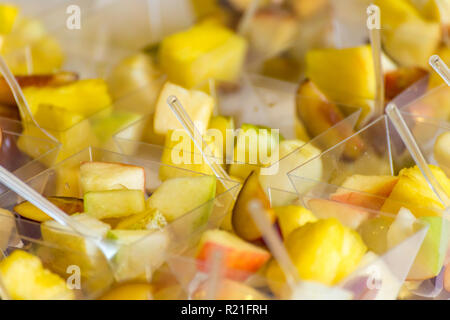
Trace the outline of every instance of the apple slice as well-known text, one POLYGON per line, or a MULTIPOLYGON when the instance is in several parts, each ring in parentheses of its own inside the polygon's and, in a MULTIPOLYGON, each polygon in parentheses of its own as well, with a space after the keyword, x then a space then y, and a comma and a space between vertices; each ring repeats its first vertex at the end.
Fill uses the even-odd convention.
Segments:
POLYGON ((434 156, 439 165, 450 179, 450 131, 446 132, 442 133, 436 140, 434 147, 434 156))
MULTIPOLYGON (((345 119, 344 114, 335 103, 331 102, 318 87, 316 84, 309 80, 305 80, 300 86, 297 92, 296 101, 297 114, 306 128, 309 135, 313 138, 321 134, 345 119)), ((326 140, 322 139, 324 144, 323 148, 330 148, 338 143, 354 134, 355 132, 350 124, 337 126, 331 131, 327 133, 326 140)), ((347 142, 344 152, 345 156, 350 159, 355 159, 360 155, 364 146, 360 138, 356 136, 347 142)))
POLYGON ((348 227, 354 229, 358 228, 360 224, 368 218, 369 218, 369 213, 363 209, 354 207, 348 205, 333 201, 321 199, 312 199, 307 202, 309 207, 316 217, 320 219, 336 218, 343 224, 348 227))
POLYGON ((172 95, 177 97, 192 120, 195 124, 200 133, 204 134, 208 128, 209 122, 214 106, 214 99, 209 95, 201 91, 195 90, 189 90, 170 82, 166 82, 161 91, 156 106, 153 125, 155 133, 162 135, 166 135, 169 130, 176 130, 174 129, 185 130, 167 103, 167 99, 172 95))
POLYGON ((164 230, 159 231, 141 230, 112 230, 107 233, 107 238, 117 241, 121 246, 114 259, 117 266, 115 276, 117 281, 124 281, 134 279, 138 279, 145 280, 151 278, 153 271, 160 267, 164 262, 170 239, 168 233, 164 230))
MULTIPOLYGON (((83 200, 82 199, 66 197, 47 197, 47 199, 63 211, 69 215, 77 213, 82 213, 84 210, 83 200)), ((29 202, 25 201, 15 206, 13 210, 21 216, 28 219, 40 222, 43 222, 52 219, 42 211, 29 202)))
MULTIPOLYGON (((227 137, 228 139, 227 131, 231 131, 234 133, 235 126, 233 117, 216 116, 211 118, 209 125, 208 131, 212 129, 213 130, 218 130, 218 132, 220 132, 222 139, 222 145, 219 146, 219 145, 218 141, 215 141, 218 147, 222 147, 222 155, 226 160, 227 150, 227 137)), ((234 135, 233 138, 234 140, 234 135)))
POLYGON ((16 250, 0 262, 0 274, 2 282, 12 300, 70 300, 75 299, 74 292, 67 287, 65 280, 58 275, 45 268, 39 258, 29 253, 22 250, 16 250))
POLYGON ((248 177, 240 191, 233 210, 232 217, 232 223, 233 229, 238 236, 247 241, 253 241, 259 239, 262 235, 259 229, 254 222, 251 214, 248 210, 248 204, 254 200, 260 200, 269 220, 274 223, 276 219, 276 214, 270 206, 270 202, 259 181, 257 174, 253 171, 248 177))
POLYGON ((199 216, 202 221, 207 221, 211 212, 213 207, 211 202, 214 198, 216 193, 216 178, 213 176, 201 176, 197 177, 186 177, 171 179, 164 182, 155 190, 148 200, 148 207, 158 209, 164 216, 169 223, 189 212, 200 207, 201 212, 199 216))
POLYGON ((226 273, 227 277, 242 281, 250 274, 256 272, 267 262, 270 257, 269 252, 259 247, 249 243, 241 239, 237 236, 229 232, 216 229, 212 230, 209 230, 203 233, 198 246, 196 257, 202 263, 199 263, 199 268, 203 271, 208 273, 208 264, 203 262, 208 262, 212 257, 216 251, 223 251, 223 263, 225 268, 227 268, 226 273), (241 271, 246 273, 234 272, 236 271, 241 271))
POLYGON ((369 209, 380 210, 383 205, 385 200, 390 194, 400 178, 393 176, 376 176, 352 175, 346 179, 340 188, 335 193, 330 196, 331 200, 369 209))
POLYGON ((145 193, 145 169, 142 167, 119 163, 98 162, 92 161, 94 162, 85 162, 80 165, 80 179, 82 188, 84 192, 113 190, 125 188, 131 190, 140 190, 145 193))
POLYGON ((145 229, 150 230, 160 230, 164 228, 167 224, 167 222, 163 214, 156 209, 151 208, 144 211, 144 212, 127 217, 119 221, 115 227, 115 229, 141 230, 145 229))
POLYGON ((314 222, 318 220, 311 211, 303 207, 294 205, 287 205, 273 208, 277 216, 279 225, 284 239, 286 239, 291 232, 300 227, 310 222, 314 222))
POLYGON ((139 190, 112 190, 108 191, 94 191, 86 193, 84 197, 85 211, 88 214, 98 219, 117 218, 124 217, 139 213, 145 210, 145 197, 143 192, 139 190))
POLYGON ((402 67, 384 74, 385 88, 385 97, 386 103, 392 100, 416 82, 428 75, 428 71, 424 69, 417 67, 402 67))

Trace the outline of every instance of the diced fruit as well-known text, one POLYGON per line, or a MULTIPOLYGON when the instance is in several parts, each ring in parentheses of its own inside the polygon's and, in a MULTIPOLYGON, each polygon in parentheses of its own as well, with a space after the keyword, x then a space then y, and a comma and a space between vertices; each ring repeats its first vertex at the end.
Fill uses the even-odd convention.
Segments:
POLYGON ((145 171, 143 167, 119 163, 98 162, 92 161, 94 162, 85 162, 80 165, 80 179, 83 191, 85 192, 113 190, 125 188, 131 190, 138 190, 145 191, 145 171))
MULTIPOLYGON (((89 241, 77 234, 73 232, 73 230, 68 227, 62 225, 53 220, 49 220, 41 224, 41 231, 43 239, 49 243, 53 243, 63 248, 68 248, 74 251, 90 255, 96 252, 95 244, 89 241)), ((87 227, 97 235, 100 237, 104 237, 110 229, 109 225, 98 220, 84 213, 71 216, 75 221, 87 227)))
POLYGON ((155 209, 150 208, 141 213, 133 215, 122 220, 115 226, 115 229, 142 230, 146 229, 149 230, 160 230, 164 228, 167 224, 166 220, 162 213, 155 209))
POLYGON ((309 210, 303 207, 294 205, 290 205, 286 206, 278 207, 273 208, 276 214, 281 231, 284 239, 287 239, 290 233, 296 229, 310 222, 315 222, 318 220, 313 213, 309 210))
POLYGON ((128 284, 123 284, 110 290, 102 296, 99 300, 153 300, 153 295, 152 293, 153 289, 151 285, 146 283, 130 283, 128 284))
POLYGON ((114 110, 106 116, 96 117, 92 120, 92 128, 98 139, 101 144, 106 144, 113 136, 115 134, 126 127, 137 121, 141 118, 141 115, 136 113, 127 111, 119 110, 114 110))
MULTIPOLYGON (((246 284, 231 280, 227 279, 222 279, 218 285, 218 289, 216 294, 215 299, 220 300, 267 300, 268 298, 263 294, 258 291, 254 288, 246 284)), ((204 282, 193 292, 193 299, 198 300, 205 300, 207 297, 208 282, 204 282)))
POLYGON ((369 217, 369 213, 363 209, 359 208, 333 201, 321 199, 312 199, 307 202, 308 206, 314 214, 314 215, 320 219, 334 218, 338 219, 341 223, 350 228, 355 229, 359 227, 359 225, 369 217))
POLYGON ((189 29, 169 36, 164 39, 161 44, 159 54, 160 64, 163 71, 168 74, 169 80, 188 88, 196 87, 209 79, 213 79, 232 82, 239 76, 245 57, 247 49, 246 40, 231 31, 221 26, 217 25, 200 24, 189 29))
POLYGON ((204 134, 208 126, 209 122, 214 106, 214 99, 209 95, 201 91, 195 90, 189 90, 167 81, 162 89, 157 101, 153 124, 155 133, 162 135, 166 135, 169 130, 176 130, 174 129, 185 130, 168 104, 167 101, 170 96, 176 96, 189 116, 196 126, 200 133, 204 134))
MULTIPOLYGON (((433 278, 439 274, 443 266, 447 250, 449 235, 449 226, 448 221, 444 218, 432 216, 421 216, 417 220, 428 225, 429 228, 421 247, 415 259, 407 278, 409 280, 421 280, 433 278)), ((396 219, 388 231, 388 246, 392 247, 411 236, 421 227, 416 224, 416 219, 409 210, 402 208, 397 215, 396 219)))
MULTIPOLYGON (((305 126, 310 137, 314 138, 344 120, 345 116, 335 103, 331 102, 312 81, 306 80, 299 87, 296 98, 297 113, 302 122, 305 126)), ((350 124, 344 124, 336 127, 329 131, 323 142, 325 148, 330 148, 338 143, 354 134, 355 132, 350 124)), ((344 153, 347 158, 352 159, 357 158, 362 151, 363 145, 359 138, 355 137, 347 142, 344 153)))
POLYGON ((70 112, 80 114, 86 117, 112 104, 111 99, 108 93, 108 89, 104 80, 98 79, 88 79, 86 80, 80 80, 69 84, 56 87, 46 86, 48 87, 39 87, 31 86, 23 89, 24 94, 27 101, 33 114, 35 114, 39 106, 44 105, 48 105, 60 108, 70 112))
MULTIPOLYGON (((252 244, 248 243, 237 236, 225 231, 215 229, 204 232, 201 238, 197 251, 196 258, 201 261, 200 265, 202 269, 208 269, 208 263, 216 251, 223 251, 223 266, 228 269, 226 271, 228 277, 238 280, 243 280, 240 272, 235 271, 241 271, 246 273, 246 276, 259 270, 267 261, 270 257, 269 252, 252 244)), ((201 270, 206 272, 209 270, 201 270)))
POLYGON ((35 118, 38 124, 42 127, 50 131, 65 131, 83 121, 85 118, 82 114, 77 112, 73 112, 63 108, 49 104, 41 104, 36 107, 35 112, 35 118))
POLYGON ((384 74, 385 88, 385 98, 386 102, 390 101, 396 97, 416 82, 428 75, 428 71, 418 67, 402 67, 384 74))
MULTIPOLYGON (((437 196, 431 188, 422 174, 419 168, 416 166, 414 167, 402 169, 399 174, 399 180, 397 183, 381 209, 382 212, 397 214, 401 207, 404 207, 410 210, 416 217, 427 216, 439 216, 444 207, 437 196)), ((440 168, 432 165, 429 166, 435 178, 447 194, 450 194, 450 180, 440 168)))
POLYGON ((339 189, 335 193, 330 196, 330 199, 334 201, 345 203, 360 207, 376 210, 380 210, 386 199, 391 193, 400 178, 393 176, 374 176, 354 175, 347 178, 339 189))
MULTIPOLYGON (((233 196, 232 202, 229 207, 229 209, 227 213, 223 219, 220 227, 224 230, 232 232, 233 231, 232 220, 233 211, 236 200, 233 196)), ((236 192, 239 193, 242 187, 244 180, 240 178, 232 176, 230 176, 230 181, 235 181, 239 183, 236 192)), ((221 183, 217 185, 218 189, 217 194, 221 194, 226 191, 224 186, 221 183)))
POLYGON ((274 130, 264 127, 247 124, 243 124, 239 131, 234 152, 234 161, 230 166, 230 174, 244 179, 254 170, 261 165, 268 166, 279 159, 274 157, 279 150, 279 143, 280 137, 274 130))
POLYGON ((12 254, 0 262, 0 274, 4 285, 10 297, 15 300, 69 300, 74 299, 74 292, 67 288, 66 281, 59 276, 44 268, 39 258, 31 254, 21 250, 15 250, 12 254))
POLYGON ((246 34, 249 40, 250 46, 256 53, 264 58, 272 57, 278 55, 292 46, 298 31, 298 22, 295 16, 288 11, 279 7, 269 7, 260 9, 256 12, 251 21, 246 34))
MULTIPOLYGON (((286 248, 302 280, 307 280, 316 281, 326 285, 333 285, 337 283, 357 268, 367 249, 361 238, 356 232, 342 225, 337 219, 332 218, 330 219, 322 220, 312 223, 308 223, 292 232, 285 242, 286 248)), ((279 284, 285 281, 284 276, 277 262, 273 259, 267 269, 266 274, 267 278, 274 282, 269 282, 271 289, 278 295, 282 293, 283 289, 279 284)))
POLYGON ((374 100, 376 89, 374 67, 372 53, 370 46, 360 46, 360 47, 337 49, 315 49, 308 52, 306 59, 307 75, 317 86, 331 101, 342 104, 362 108, 362 118, 367 119, 370 115, 374 106, 369 100, 374 100), (334 71, 330 74, 329 69, 334 71))
POLYGON ((169 223, 189 212, 200 207, 202 213, 199 215, 203 221, 207 221, 212 209, 212 203, 207 203, 214 199, 216 191, 216 178, 213 176, 200 176, 198 177, 186 177, 171 179, 164 182, 157 188, 148 200, 148 207, 157 209, 162 213, 169 223))
POLYGON ((13 27, 16 20, 17 15, 19 14, 19 10, 16 6, 8 4, 0 4, 0 35, 3 34, 7 34, 11 32, 13 27))
POLYGON ((368 249, 372 251, 378 255, 380 255, 386 252, 388 247, 387 244, 387 233, 393 221, 393 218, 385 216, 379 216, 374 218, 368 219, 362 222, 358 229, 358 232, 361 236, 368 249))
POLYGON ((436 140, 434 147, 434 156, 439 165, 449 178, 450 178, 450 131, 449 131, 442 133, 436 140))
POLYGON ((144 193, 139 190, 111 190, 109 191, 93 191, 89 192, 84 195, 85 212, 90 215, 98 219, 115 218, 125 217, 134 214, 139 213, 145 210, 145 200, 144 193))
MULTIPOLYGON (((165 141, 165 145, 161 159, 162 164, 159 169, 159 178, 163 181, 173 178, 191 176, 198 176, 198 173, 213 175, 214 173, 208 163, 204 160, 202 155, 187 132, 184 130, 170 130, 167 135, 165 141)), ((222 155, 221 151, 215 143, 213 137, 204 134, 203 139, 207 145, 210 152, 212 152, 213 157, 210 161, 218 161, 222 160, 222 155)), ((205 152, 207 151, 206 146, 204 148, 205 152)))
MULTIPOLYGON (((54 74, 36 75, 19 75, 15 76, 18 83, 22 88, 31 87, 29 86, 37 87, 56 86, 68 84, 73 82, 77 80, 78 78, 77 74, 70 72, 59 72, 54 74)), ((4 78, 0 78, 0 103, 15 106, 16 102, 12 93, 9 86, 4 78)))
POLYGON ((256 200, 260 201, 270 222, 274 223, 276 219, 275 211, 270 207, 270 203, 259 181, 258 176, 255 172, 252 172, 245 181, 236 201, 233 211, 232 220, 233 229, 237 235, 244 239, 244 240, 251 241, 259 239, 262 235, 259 229, 256 225, 249 210, 248 206, 251 201, 256 200))
MULTIPOLYGON (((268 188, 273 188, 291 192, 301 194, 305 193, 311 189, 315 184, 313 181, 319 181, 322 177, 322 162, 319 158, 309 162, 308 161, 321 154, 321 150, 315 147, 311 144, 307 144, 300 140, 284 140, 280 142, 279 151, 279 161, 273 164, 271 169, 268 169, 268 175, 263 171, 261 171, 259 179, 262 186, 267 192, 268 188), (302 183, 301 188, 294 189, 290 180, 289 181, 288 173, 298 167, 296 170, 296 175, 309 179, 310 181, 302 183)), ((294 199, 286 199, 287 202, 294 199)))
MULTIPOLYGON (((80 213, 84 211, 83 200, 81 199, 65 197, 48 197, 47 199, 63 211, 69 215, 77 213, 80 213)), ((14 211, 23 217, 34 221, 43 222, 52 219, 42 211, 29 202, 25 201, 14 207, 14 211)))
MULTIPOLYGON (((209 129, 208 130, 212 129, 217 130, 221 133, 222 139, 222 144, 219 146, 222 147, 222 154, 224 158, 226 157, 227 153, 227 130, 233 131, 234 132, 235 127, 233 118, 231 117, 217 116, 211 118, 209 125, 209 129)), ((217 140, 216 143, 219 147, 217 140)), ((234 135, 233 138, 234 140, 234 135)))
POLYGON ((437 50, 440 40, 441 32, 439 23, 428 21, 422 18, 416 9, 406 0, 391 1, 389 0, 378 0, 374 3, 379 6, 381 13, 381 28, 383 39, 383 45, 387 53, 403 66, 419 66, 427 69, 429 57, 437 50))
POLYGON ((140 279, 145 280, 151 278, 153 272, 163 264, 170 240, 168 233, 164 231, 136 230, 112 230, 107 233, 107 238, 117 241, 121 246, 114 259, 117 266, 115 276, 117 281, 124 281, 134 279, 140 279))

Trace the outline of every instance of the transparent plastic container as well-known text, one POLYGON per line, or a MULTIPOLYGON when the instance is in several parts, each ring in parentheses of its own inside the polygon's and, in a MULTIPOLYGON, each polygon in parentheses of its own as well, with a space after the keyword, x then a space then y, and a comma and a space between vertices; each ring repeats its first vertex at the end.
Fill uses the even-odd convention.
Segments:
MULTIPOLYGON (((50 226, 46 227, 48 232, 67 235, 71 240, 51 242, 48 237, 44 239, 40 223, 26 219, 16 214, 10 232, 3 232, 2 236, 8 246, 15 246, 10 242, 17 238, 12 233, 15 229, 20 237, 32 238, 30 241, 51 247, 55 246, 69 252, 80 251, 80 240, 85 250, 81 258, 69 254, 58 257, 61 259, 49 258, 49 262, 54 263, 54 268, 63 270, 70 265, 78 265, 82 272, 82 279, 85 279, 88 289, 92 285, 96 290, 90 294, 90 288, 85 294, 85 298, 97 297, 116 282, 129 281, 151 281, 152 273, 164 263, 166 255, 181 252, 196 239, 196 234, 201 230, 219 225, 230 208, 232 201, 237 195, 239 183, 230 181, 230 189, 218 188, 217 193, 214 199, 183 215, 159 231, 152 232, 148 235, 130 243, 122 243, 117 254, 109 264, 104 261, 100 264, 93 257, 97 259, 104 257, 93 244, 85 242, 88 238, 84 239, 66 228, 50 226), (91 278, 91 274, 100 274, 100 279, 91 278)), ((149 195, 162 183, 157 174, 164 165, 160 165, 159 158, 153 158, 140 159, 109 151, 92 148, 88 148, 28 180, 28 184, 46 196, 81 198, 83 194, 79 182, 79 167, 82 162, 95 161, 115 162, 136 165, 144 167, 146 179, 146 191, 149 195)), ((0 207, 11 210, 23 200, 18 195, 10 191, 0 197, 0 207)), ((180 176, 202 176, 202 174, 174 168, 170 168, 180 176)))
MULTIPOLYGON (((414 160, 395 129, 386 117, 382 116, 376 121, 364 128, 354 135, 289 173, 289 178, 305 206, 309 208, 321 203, 325 204, 338 211, 340 206, 345 205, 357 208, 357 212, 367 212, 367 210, 377 210, 395 216, 401 208, 408 208, 418 219, 434 217, 443 222, 433 231, 441 235, 436 245, 443 253, 444 257, 449 239, 446 229, 446 222, 448 215, 448 209, 431 187, 421 172, 417 169, 415 178, 411 177, 417 184, 411 185, 409 191, 407 184, 400 190, 389 187, 385 183, 386 191, 370 188, 368 181, 359 183, 348 184, 346 188, 341 185, 350 177, 355 175, 374 176, 396 176, 402 169, 415 167, 414 160), (344 160, 342 156, 344 149, 353 139, 362 139, 364 151, 355 161, 344 160), (324 169, 321 179, 309 179, 306 175, 309 166, 317 165, 321 163, 324 169), (394 198, 389 196, 396 191, 394 198)), ((411 129, 419 139, 418 143, 427 160, 432 164, 436 163, 433 159, 433 145, 437 135, 445 129, 423 119, 414 117, 406 120, 411 124, 412 119, 418 120, 411 129)), ((424 277, 424 279, 412 279, 407 277, 407 285, 411 289, 404 297, 413 299, 416 294, 425 298, 426 294, 418 289, 422 283, 434 282, 434 277, 424 277)), ((444 190, 448 190, 448 186, 443 185, 444 190)))

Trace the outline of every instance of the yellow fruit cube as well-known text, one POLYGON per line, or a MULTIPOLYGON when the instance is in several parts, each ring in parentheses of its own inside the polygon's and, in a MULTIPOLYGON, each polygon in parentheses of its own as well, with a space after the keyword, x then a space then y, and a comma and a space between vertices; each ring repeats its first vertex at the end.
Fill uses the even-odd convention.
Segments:
MULTIPOLYGON (((422 174, 419 168, 416 165, 415 167, 402 169, 399 174, 399 180, 381 209, 381 211, 390 213, 397 214, 402 207, 409 209, 417 218, 424 216, 440 216, 444 207, 437 196, 431 188, 422 174)), ((434 176, 448 195, 450 195, 450 180, 440 168, 436 166, 430 165, 430 168, 434 176)))
POLYGON ((23 89, 24 94, 29 104, 32 113, 35 114, 41 105, 51 105, 71 112, 80 114, 86 117, 95 113, 100 110, 109 106, 112 102, 108 92, 108 88, 104 80, 100 79, 88 79, 74 82, 66 85, 55 87, 28 87, 23 89))
POLYGON ((15 300, 63 300, 74 299, 74 292, 68 288, 64 279, 48 270, 44 268, 39 258, 31 254, 21 250, 16 250, 9 256, 0 262, 0 273, 4 285, 11 298, 15 300))
POLYGON ((278 222, 284 239, 286 239, 291 232, 307 223, 311 222, 315 222, 318 220, 311 211, 303 207, 294 205, 289 205, 287 206, 275 207, 274 210, 278 218, 278 222))
POLYGON ((351 48, 337 49, 317 49, 309 51, 306 58, 307 75, 331 101, 351 106, 362 108, 362 116, 365 117, 370 113, 373 107, 370 100, 374 100, 376 91, 375 75, 372 52, 369 45, 351 48))
POLYGON ((15 23, 19 10, 16 6, 8 4, 0 4, 0 34, 6 34, 10 33, 15 23))
POLYGON ((213 79, 227 81, 233 81, 239 76, 245 57, 247 49, 247 44, 244 38, 235 34, 230 30, 219 25, 209 24, 199 24, 187 30, 169 36, 162 41, 159 53, 160 62, 162 70, 168 74, 169 80, 188 88, 199 86, 209 79, 213 79))

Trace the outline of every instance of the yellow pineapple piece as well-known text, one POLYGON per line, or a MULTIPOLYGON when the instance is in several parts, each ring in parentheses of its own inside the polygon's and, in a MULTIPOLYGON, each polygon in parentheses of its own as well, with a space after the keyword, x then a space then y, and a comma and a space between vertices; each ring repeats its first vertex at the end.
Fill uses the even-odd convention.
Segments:
POLYGON ((187 88, 199 86, 209 79, 213 79, 227 81, 234 81, 240 73, 247 49, 247 44, 244 38, 235 34, 230 30, 219 25, 207 23, 196 25, 189 29, 169 36, 162 41, 159 53, 160 62, 162 70, 168 75, 170 81, 174 82, 187 88))
MULTIPOLYGON (((399 180, 381 209, 381 211, 390 213, 397 214, 402 207, 409 209, 417 218, 425 216, 441 216, 441 211, 444 207, 436 195, 430 187, 417 165, 415 167, 402 169, 399 174, 399 180)), ((430 168, 434 176, 448 195, 450 195, 450 180, 440 168, 436 166, 430 165, 430 168)))
POLYGON ((49 105, 63 109, 73 113, 77 113, 86 117, 110 105, 112 102, 108 92, 108 88, 104 80, 100 79, 88 79, 74 82, 66 85, 55 87, 28 87, 23 89, 24 94, 29 104, 32 113, 35 114, 41 105, 49 105))
MULTIPOLYGON (((286 248, 296 268, 301 279, 306 280, 316 281, 326 285, 333 285, 337 283, 356 269, 367 249, 361 238, 357 232, 344 226, 335 218, 316 221, 307 224, 291 232, 285 242, 286 248)), ((281 294, 285 278, 279 266, 274 259, 268 266, 266 273, 271 289, 277 294, 281 294)))
POLYGON ((48 270, 44 268, 39 258, 31 254, 21 250, 16 250, 9 256, 0 262, 0 273, 4 285, 11 298, 15 300, 69 300, 75 298, 74 293, 68 288, 64 279, 48 270))
POLYGON ((310 222, 315 222, 318 220, 311 211, 303 207, 295 205, 289 205, 285 206, 275 207, 274 210, 277 216, 279 225, 284 239, 286 239, 292 231, 310 222))
POLYGON ((362 107, 362 118, 366 118, 373 111, 373 104, 371 100, 375 99, 376 87, 372 52, 369 45, 351 48, 337 49, 332 48, 328 49, 317 49, 309 51, 306 58, 307 75, 331 101, 350 106, 358 107, 362 107))
POLYGON ((0 4, 0 34, 6 34, 10 33, 16 21, 17 16, 19 12, 19 10, 16 6, 8 4, 0 4))

